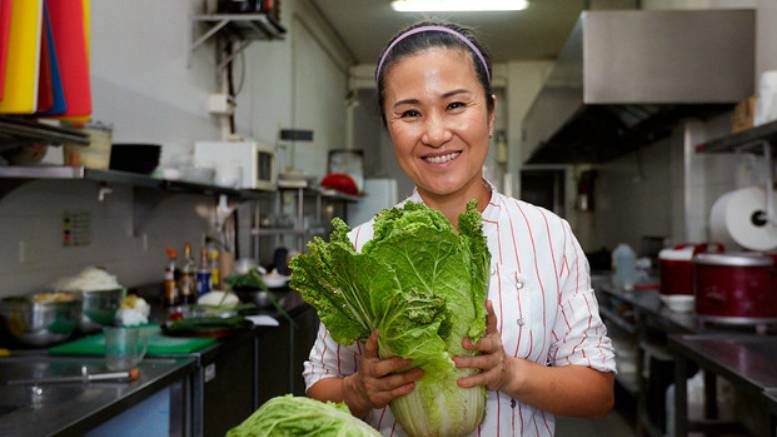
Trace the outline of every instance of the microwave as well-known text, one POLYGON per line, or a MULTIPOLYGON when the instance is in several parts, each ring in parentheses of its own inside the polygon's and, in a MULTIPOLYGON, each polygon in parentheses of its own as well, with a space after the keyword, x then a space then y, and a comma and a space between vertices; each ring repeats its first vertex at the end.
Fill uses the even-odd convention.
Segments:
POLYGON ((201 167, 213 167, 218 174, 219 168, 234 166, 239 166, 241 169, 242 181, 239 187, 244 189, 275 190, 277 185, 278 165, 274 146, 261 144, 253 142, 207 141, 195 142, 194 155, 194 165, 201 167))

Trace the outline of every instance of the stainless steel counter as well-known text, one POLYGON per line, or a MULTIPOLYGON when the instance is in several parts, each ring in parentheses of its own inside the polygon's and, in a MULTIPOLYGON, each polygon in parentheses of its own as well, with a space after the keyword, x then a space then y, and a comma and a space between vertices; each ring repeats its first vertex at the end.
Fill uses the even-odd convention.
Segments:
MULTIPOLYGON (((106 372, 104 358, 68 357, 55 357, 42 355, 0 358, 0 435, 51 435, 55 434, 80 435, 137 404, 160 390, 185 380, 195 368, 193 359, 145 359, 140 364, 140 378, 132 382, 109 382, 7 385, 8 380, 80 375, 82 366, 86 366, 89 372, 106 372)), ((184 418, 175 415, 171 408, 171 430, 184 423, 184 418)), ((184 401, 182 393, 180 401, 184 401)))
MULTIPOLYGON (((709 335, 679 335, 670 337, 669 345, 675 354, 675 436, 685 436, 690 431, 701 431, 705 430, 699 424, 689 423, 687 415, 687 398, 686 381, 688 377, 688 361, 693 362, 703 369, 725 378, 738 389, 747 391, 757 396, 764 396, 767 389, 777 389, 777 338, 769 336, 707 334, 709 335)), ((758 430, 757 435, 772 435, 774 428, 758 430)), ((720 429, 727 423, 712 423, 720 429)))

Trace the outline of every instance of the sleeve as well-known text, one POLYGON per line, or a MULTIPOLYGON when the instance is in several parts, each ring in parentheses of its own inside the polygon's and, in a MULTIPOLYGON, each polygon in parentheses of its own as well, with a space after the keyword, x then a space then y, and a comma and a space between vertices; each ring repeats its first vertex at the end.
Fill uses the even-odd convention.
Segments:
POLYGON ((361 352, 361 345, 358 343, 348 346, 344 346, 335 342, 323 324, 320 324, 317 338, 311 350, 308 360, 304 363, 303 376, 306 386, 306 391, 320 380, 328 378, 346 376, 356 372, 361 352))
POLYGON ((552 366, 575 365, 585 366, 604 372, 616 372, 614 349, 611 341, 607 335, 607 330, 599 315, 597 299, 591 286, 589 265, 577 240, 574 236, 568 223, 562 219, 563 239, 563 256, 559 267, 561 288, 558 302, 559 310, 553 330, 553 342, 550 347, 549 361, 552 366))

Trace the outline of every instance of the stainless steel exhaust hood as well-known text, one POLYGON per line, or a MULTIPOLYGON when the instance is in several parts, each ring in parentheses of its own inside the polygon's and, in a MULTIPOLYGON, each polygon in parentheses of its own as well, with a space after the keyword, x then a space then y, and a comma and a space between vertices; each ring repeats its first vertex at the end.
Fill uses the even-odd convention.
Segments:
POLYGON ((755 14, 754 10, 684 10, 680 11, 589 11, 582 14, 547 80, 524 119, 523 145, 530 151, 528 163, 602 162, 654 141, 671 131, 672 125, 682 117, 706 117, 731 108, 733 104, 754 93, 755 14))

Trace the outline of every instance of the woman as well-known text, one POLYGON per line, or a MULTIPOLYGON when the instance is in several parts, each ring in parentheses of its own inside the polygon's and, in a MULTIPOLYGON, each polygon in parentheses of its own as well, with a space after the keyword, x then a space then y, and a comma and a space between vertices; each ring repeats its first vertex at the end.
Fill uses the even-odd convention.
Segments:
MULTIPOLYGON (((478 374, 458 380, 460 387, 483 385, 488 389, 487 414, 476 435, 554 435, 554 415, 600 417, 607 413, 613 404, 614 355, 590 285, 588 264, 566 221, 543 209, 500 195, 483 177, 482 170, 494 124, 496 100, 491 90, 491 72, 488 54, 468 30, 455 25, 426 22, 413 26, 395 36, 381 55, 376 71, 380 108, 402 170, 417 184, 411 199, 439 210, 454 226, 468 199, 477 199, 492 260, 487 311, 487 335, 474 344, 465 338, 463 347, 480 351, 480 356, 453 358, 458 367, 482 369, 478 374)), ((345 401, 352 411, 386 435, 405 435, 387 407, 391 400, 411 392, 422 375, 421 369, 397 372, 411 363, 399 358, 380 360, 376 352, 377 332, 363 345, 343 346, 336 344, 323 326, 304 369, 309 396, 319 400, 345 401)), ((350 236, 357 251, 372 237, 371 221, 354 229, 350 236)))

